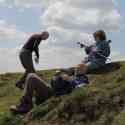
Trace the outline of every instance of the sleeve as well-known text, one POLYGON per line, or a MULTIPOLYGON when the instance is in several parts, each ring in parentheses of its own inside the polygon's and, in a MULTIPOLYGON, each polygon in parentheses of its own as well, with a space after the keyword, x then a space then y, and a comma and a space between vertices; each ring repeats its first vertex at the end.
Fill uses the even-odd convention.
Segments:
POLYGON ((34 50, 37 57, 38 59, 40 55, 39 54, 39 48, 37 46, 34 50))

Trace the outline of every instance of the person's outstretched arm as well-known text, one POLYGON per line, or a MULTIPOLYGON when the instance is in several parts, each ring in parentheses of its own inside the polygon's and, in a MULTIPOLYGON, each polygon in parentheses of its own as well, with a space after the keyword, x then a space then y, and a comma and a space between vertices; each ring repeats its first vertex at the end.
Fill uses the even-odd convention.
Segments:
POLYGON ((36 57, 39 59, 40 55, 39 54, 39 49, 38 46, 35 50, 36 57))
POLYGON ((40 58, 39 52, 39 48, 37 46, 37 49, 36 47, 34 51, 36 56, 35 61, 37 63, 39 63, 39 56, 40 58))

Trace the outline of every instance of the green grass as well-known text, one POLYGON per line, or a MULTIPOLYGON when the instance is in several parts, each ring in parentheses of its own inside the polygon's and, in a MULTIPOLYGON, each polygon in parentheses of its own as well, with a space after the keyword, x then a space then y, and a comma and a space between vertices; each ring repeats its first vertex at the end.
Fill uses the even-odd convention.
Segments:
MULTIPOLYGON (((19 99, 23 93, 21 92, 23 91, 21 91, 15 87, 15 84, 17 80, 21 77, 21 74, 13 74, 7 73, 9 74, 0 75, 0 110, 1 114, 3 112, 8 112, 9 110, 10 105, 15 104, 19 101, 19 99)), ((41 72, 39 71, 38 73, 40 77, 41 77, 48 78, 44 80, 49 81, 55 70, 50 70, 52 71, 45 71, 41 72)))
MULTIPOLYGON (((68 95, 67 95, 60 97, 53 97, 44 103, 39 106, 34 108, 32 112, 32 118, 28 124, 24 123, 23 118, 24 120, 24 116, 16 116, 12 115, 9 111, 9 106, 18 102, 20 97, 22 94, 22 92, 15 88, 14 83, 15 85, 16 80, 20 78, 20 74, 9 74, 1 75, 0 78, 0 90, 1 88, 0 95, 0 125, 125 125, 125 62, 119 62, 121 63, 116 63, 120 65, 119 69, 114 70, 113 67, 108 67, 107 69, 103 69, 100 71, 96 71, 96 73, 89 75, 90 81, 91 79, 91 84, 88 86, 74 90, 74 92, 68 95)), ((39 71, 38 73, 41 77, 48 78, 45 80, 49 81, 54 73, 55 69, 50 71, 39 71)))

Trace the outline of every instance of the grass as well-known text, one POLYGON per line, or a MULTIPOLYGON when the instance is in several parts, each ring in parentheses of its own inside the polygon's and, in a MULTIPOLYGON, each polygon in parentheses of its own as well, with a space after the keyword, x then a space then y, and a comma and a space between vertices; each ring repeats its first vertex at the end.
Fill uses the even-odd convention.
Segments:
MULTIPOLYGON (((26 124, 24 120, 24 116, 16 116, 12 115, 9 111, 9 106, 18 102, 20 97, 23 93, 17 89, 16 89, 14 85, 16 81, 22 75, 20 74, 9 74, 1 75, 0 78, 0 90, 1 88, 0 95, 0 125, 125 125, 125 70, 125 62, 119 62, 112 65, 107 66, 107 67, 95 72, 96 73, 89 74, 89 79, 91 80, 91 84, 88 86, 77 89, 72 93, 71 94, 60 97, 53 97, 44 103, 39 106, 35 107, 32 111, 32 116, 31 120, 27 123, 26 124), (120 68, 113 69, 116 65, 120 65, 120 68)), ((40 71, 38 72, 39 76, 44 77, 48 81, 50 80, 55 71, 56 70, 52 70, 50 71, 40 71)))

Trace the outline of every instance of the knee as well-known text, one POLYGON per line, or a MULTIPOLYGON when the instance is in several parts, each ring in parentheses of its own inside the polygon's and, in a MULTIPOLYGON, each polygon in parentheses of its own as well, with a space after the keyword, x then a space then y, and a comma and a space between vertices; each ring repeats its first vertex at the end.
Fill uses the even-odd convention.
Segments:
POLYGON ((82 70, 83 68, 83 71, 85 67, 86 69, 87 65, 83 63, 84 64, 78 64, 76 67, 77 69, 82 70))
POLYGON ((87 65, 83 63, 83 64, 76 65, 78 66, 76 68, 79 73, 85 73, 87 70, 87 65))
POLYGON ((35 73, 31 73, 27 76, 26 81, 26 86, 34 86, 36 82, 37 76, 35 73))
POLYGON ((28 74, 28 75, 26 79, 26 81, 30 81, 31 79, 31 81, 37 78, 38 77, 35 73, 32 73, 28 74))

